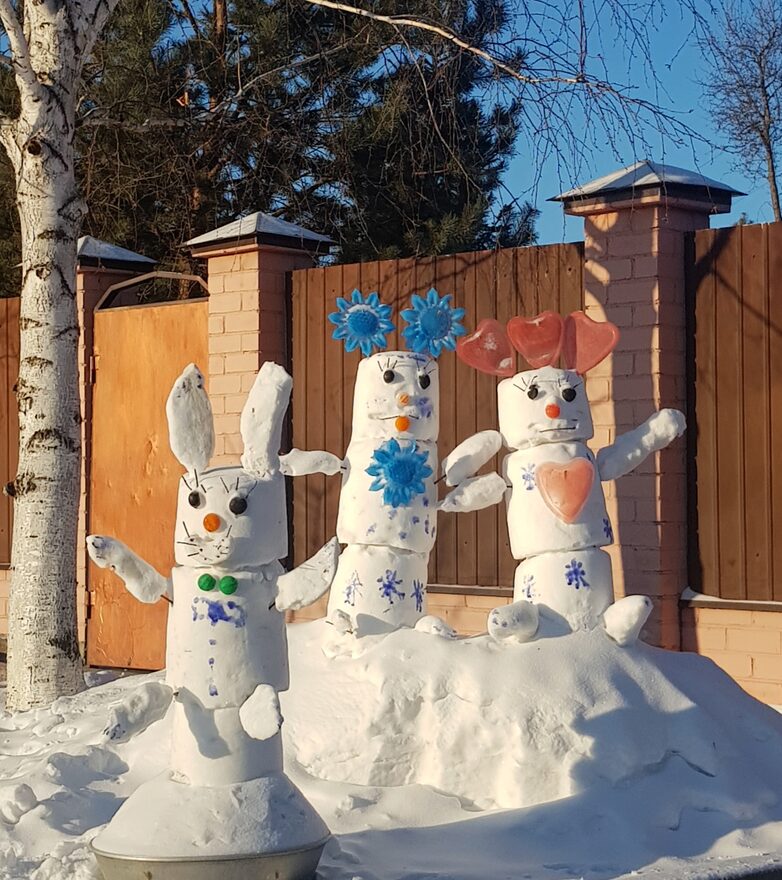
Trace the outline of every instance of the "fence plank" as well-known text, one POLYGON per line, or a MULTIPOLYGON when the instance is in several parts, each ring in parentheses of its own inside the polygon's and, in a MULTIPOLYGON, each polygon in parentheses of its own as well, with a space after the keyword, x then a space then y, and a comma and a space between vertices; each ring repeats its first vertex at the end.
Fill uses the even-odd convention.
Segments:
POLYGON ((768 293, 766 235, 766 226, 757 224, 741 226, 742 250, 741 278, 742 298, 742 359, 740 365, 742 375, 743 435, 744 490, 748 501, 744 506, 744 574, 746 598, 768 600, 772 598, 770 555, 771 540, 768 465, 770 460, 769 431, 768 293))
MULTIPOLYGON (((782 278, 782 223, 775 223, 768 226, 768 268, 766 277, 769 283, 768 316, 770 350, 769 355, 769 400, 770 414, 769 421, 770 437, 775 438, 782 437, 782 296, 778 289, 773 293, 770 288, 772 279, 776 286, 782 278)), ((773 588, 772 598, 776 601, 782 601, 782 542, 778 536, 782 535, 782 462, 778 454, 769 456, 767 473, 770 478, 771 532, 778 538, 771 542, 773 558, 772 578, 773 588)))
MULTIPOLYGON (((293 434, 292 445, 304 445, 306 441, 307 407, 306 381, 307 359, 307 289, 309 277, 307 272, 295 272, 292 279, 292 365, 293 387, 292 426, 293 434)), ((302 561, 307 558, 307 492, 306 479, 292 479, 293 513, 293 555, 295 560, 302 561)))
POLYGON ((690 430, 697 430, 696 452, 697 472, 697 510, 700 553, 691 556, 691 581, 697 590, 708 595, 719 596, 718 557, 718 513, 719 509, 717 489, 716 358, 716 273, 712 255, 715 247, 716 231, 706 230, 695 236, 694 296, 696 301, 695 316, 695 403, 696 425, 690 426, 690 430))
MULTIPOLYGON (((306 425, 306 449, 311 450, 323 449, 325 444, 325 337, 327 325, 324 294, 326 268, 312 269, 308 280, 307 293, 307 304, 306 393, 307 408, 306 425)), ((313 555, 323 543, 325 534, 325 505, 326 477, 322 475, 306 476, 307 500, 307 556, 313 555)))
POLYGON ((718 481, 719 516, 719 564, 720 594, 723 598, 746 599, 743 557, 744 552, 743 537, 744 505, 743 465, 741 353, 740 263, 741 259, 740 236, 721 230, 717 233, 716 284, 716 305, 717 349, 716 380, 719 391, 716 426, 719 468, 718 481))

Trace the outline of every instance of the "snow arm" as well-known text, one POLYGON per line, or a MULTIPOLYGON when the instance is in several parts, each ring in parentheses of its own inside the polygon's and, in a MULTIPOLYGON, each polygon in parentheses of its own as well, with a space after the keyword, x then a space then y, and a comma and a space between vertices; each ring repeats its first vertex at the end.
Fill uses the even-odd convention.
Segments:
POLYGON ((87 539, 87 547, 90 558, 99 568, 110 568, 124 581, 127 589, 138 600, 145 603, 154 603, 163 596, 173 599, 171 580, 162 576, 152 567, 121 542, 113 538, 99 535, 89 535, 87 539))
POLYGON ((684 414, 675 409, 663 409, 653 414, 641 425, 635 429, 618 437, 612 445, 602 448, 597 455, 597 464, 601 481, 614 480, 632 471, 651 454, 667 446, 684 432, 686 425, 684 414))
POLYGON ((456 486, 472 476, 500 450, 503 442, 501 434, 493 430, 487 430, 475 434, 460 443, 442 462, 442 470, 448 486, 456 486))
POLYGON ((312 557, 293 570, 280 576, 277 581, 278 593, 275 602, 276 607, 279 611, 296 610, 312 603, 322 596, 329 588, 335 575, 339 554, 339 543, 334 537, 312 557))
POLYGON ((343 466, 343 461, 336 456, 326 451, 306 451, 293 448, 290 452, 280 457, 280 470, 284 475, 293 477, 317 474, 333 475, 339 472, 343 466))
POLYGON ((459 512, 463 513, 481 510, 499 503, 504 496, 507 487, 505 481, 497 473, 490 473, 482 476, 466 479, 450 492, 445 497, 438 505, 438 510, 445 512, 459 512))

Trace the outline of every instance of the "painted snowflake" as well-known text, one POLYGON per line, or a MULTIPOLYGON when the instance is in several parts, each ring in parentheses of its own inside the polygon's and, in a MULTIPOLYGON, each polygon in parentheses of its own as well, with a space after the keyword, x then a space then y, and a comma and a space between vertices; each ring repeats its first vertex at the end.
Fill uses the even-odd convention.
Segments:
POLYGON ((405 592, 401 592, 396 588, 403 582, 401 578, 397 580, 397 574, 396 570, 386 570, 385 575, 378 578, 377 583, 381 585, 379 589, 382 597, 388 599, 392 606, 395 598, 402 600, 405 596, 405 592))
POLYGON ((411 592, 411 596, 415 602, 417 612, 422 612, 426 589, 423 583, 418 580, 413 580, 413 588, 411 592))
POLYGON ((534 575, 526 575, 522 577, 523 593, 526 599, 532 599, 535 594, 535 579, 534 575))
POLYGON ((532 491, 536 485, 535 470, 535 464, 530 464, 532 465, 525 466, 522 471, 522 479, 525 485, 525 489, 528 491, 532 491))
POLYGON ((366 473, 375 478, 369 487, 371 491, 383 491, 383 503, 392 507, 408 506, 416 496, 425 494, 425 480, 433 474, 432 468, 427 464, 428 451, 418 452, 415 441, 404 447, 394 438, 393 437, 374 451, 371 464, 366 469, 366 473))
POLYGON ((573 586, 577 589, 590 586, 586 579, 586 573, 583 564, 576 559, 572 559, 570 563, 565 566, 565 572, 566 582, 568 586, 573 586))
POLYGON ((336 326, 332 333, 332 338, 344 341, 346 351, 350 352, 359 347, 364 356, 370 356, 374 347, 381 349, 385 347, 387 334, 394 329, 390 318, 392 310, 390 306, 381 303, 377 294, 373 292, 364 299, 360 291, 356 289, 351 294, 350 302, 339 296, 336 301, 338 311, 328 314, 329 321, 336 326))
POLYGON ((412 308, 402 310, 401 315, 409 325, 401 332, 411 349, 417 352, 426 352, 437 358, 443 349, 454 350, 456 346, 456 338, 463 335, 467 332, 460 322, 465 313, 464 309, 450 307, 451 294, 440 298, 435 288, 431 288, 423 298, 414 293, 411 298, 412 308))
POLYGON ((359 578, 357 571, 354 571, 351 576, 344 590, 344 594, 345 602, 351 606, 355 606, 356 598, 362 595, 361 588, 363 585, 359 578))
POLYGON ((612 526, 608 517, 603 517, 603 529, 605 536, 609 541, 613 542, 614 538, 612 526))

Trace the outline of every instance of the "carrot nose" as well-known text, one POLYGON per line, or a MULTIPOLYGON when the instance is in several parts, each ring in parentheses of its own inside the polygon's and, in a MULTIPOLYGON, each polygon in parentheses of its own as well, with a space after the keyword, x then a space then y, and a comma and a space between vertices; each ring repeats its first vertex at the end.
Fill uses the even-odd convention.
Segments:
POLYGON ((410 425, 410 419, 404 416, 400 416, 395 419, 395 424, 396 430, 402 432, 407 431, 410 425))
POLYGON ((203 520, 203 527, 209 532, 215 532, 220 528, 222 521, 220 517, 217 514, 211 513, 205 516, 203 520))
POLYGON ((407 406, 410 401, 410 395, 404 392, 400 392, 397 396, 397 401, 400 406, 407 406))
POLYGON ((559 417, 560 413, 560 407, 555 404, 548 404, 545 408, 545 413, 548 418, 554 419, 559 417))

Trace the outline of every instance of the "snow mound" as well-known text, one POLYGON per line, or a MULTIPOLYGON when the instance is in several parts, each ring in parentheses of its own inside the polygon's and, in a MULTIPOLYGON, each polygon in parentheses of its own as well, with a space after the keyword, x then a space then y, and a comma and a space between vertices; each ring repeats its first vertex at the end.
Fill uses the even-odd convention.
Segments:
POLYGON ((782 764, 778 759, 782 736, 782 717, 750 697, 710 661, 693 654, 676 654, 644 645, 621 649, 599 629, 521 644, 499 644, 486 636, 450 641, 411 630, 399 630, 384 637, 336 638, 321 621, 290 628, 291 691, 281 696, 287 758, 316 778, 368 786, 426 785, 456 798, 471 809, 489 810, 525 807, 583 794, 597 788, 627 788, 664 772, 679 780, 674 791, 648 807, 653 823, 673 828, 687 809, 719 811, 737 820, 759 820, 778 805, 778 792, 782 792, 782 764), (321 648, 325 638, 333 657, 328 660, 321 648))
MULTIPOLYGON (((692 880, 737 877, 741 871, 782 865, 782 765, 782 717, 751 698, 707 659, 643 646, 621 650, 601 632, 540 639, 525 645, 497 644, 486 636, 452 641, 409 630, 353 641, 322 621, 289 627, 292 687, 282 698, 287 773, 335 834, 320 863, 318 880, 418 880, 434 876, 456 880, 600 880, 622 877, 692 880)), ((160 674, 116 680, 99 673, 87 692, 40 710, 0 717, 0 800, 5 816, 0 816, 0 880, 101 880, 90 844, 135 789, 166 787, 172 713, 123 743, 103 733, 113 710, 142 684, 160 681, 160 674)), ((207 853, 213 840, 238 851, 241 827, 213 821, 213 812, 182 829, 172 809, 172 842, 207 853)), ((263 808, 256 792, 245 803, 244 815, 263 808)), ((214 808, 232 794, 212 788, 214 808)))

